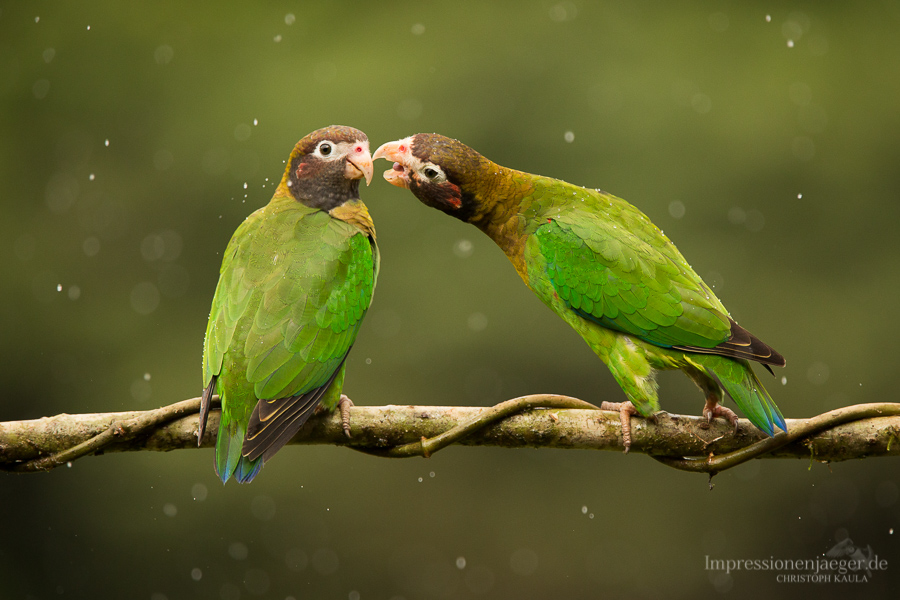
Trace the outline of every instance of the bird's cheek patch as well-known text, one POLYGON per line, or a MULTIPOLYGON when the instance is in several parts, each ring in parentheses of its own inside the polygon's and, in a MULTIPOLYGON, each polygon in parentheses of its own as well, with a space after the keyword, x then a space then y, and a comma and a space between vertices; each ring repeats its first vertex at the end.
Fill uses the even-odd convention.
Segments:
POLYGON ((455 209, 459 209, 462 205, 462 200, 460 188, 456 185, 448 181, 441 185, 438 189, 439 198, 444 203, 455 209))

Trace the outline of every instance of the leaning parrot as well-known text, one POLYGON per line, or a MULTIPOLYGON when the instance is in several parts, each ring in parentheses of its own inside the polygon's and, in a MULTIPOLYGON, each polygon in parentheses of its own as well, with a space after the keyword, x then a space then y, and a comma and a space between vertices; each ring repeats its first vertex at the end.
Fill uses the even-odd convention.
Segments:
POLYGON ((456 140, 435 134, 419 134, 382 145, 372 157, 395 161, 384 177, 393 185, 409 189, 421 202, 478 227, 503 250, 527 286, 547 305, 577 331, 609 368, 629 402, 604 403, 604 407, 620 411, 625 449, 630 448, 630 415, 637 413, 648 418, 659 410, 656 370, 677 368, 685 372, 706 395, 704 414, 708 422, 720 415, 737 427, 737 414, 722 405, 725 390, 754 425, 771 436, 775 425, 786 431, 785 420, 747 361, 784 367, 785 358, 732 320, 724 306, 659 228, 634 206, 610 194, 557 180, 501 167, 456 140))
POLYGON ((359 195, 359 179, 371 180, 373 169, 367 136, 353 127, 333 126, 312 132, 297 143, 290 156, 283 176, 269 204, 251 214, 236 230, 225 251, 206 332, 203 357, 203 387, 198 444, 202 439, 213 394, 220 395, 222 408, 216 447, 216 472, 224 483, 233 475, 240 483, 251 482, 268 459, 290 440, 319 406, 332 411, 340 404, 343 413, 349 409, 349 399, 341 394, 347 357, 373 296, 380 261, 373 222, 359 195))

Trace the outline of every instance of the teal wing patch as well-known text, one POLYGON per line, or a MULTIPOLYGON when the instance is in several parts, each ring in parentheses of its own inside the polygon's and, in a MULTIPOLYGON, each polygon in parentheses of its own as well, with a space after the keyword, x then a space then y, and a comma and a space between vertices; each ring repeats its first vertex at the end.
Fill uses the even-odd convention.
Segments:
POLYGON ((609 221, 583 212, 561 215, 538 227, 534 234, 546 266, 546 274, 559 297, 576 313, 607 328, 626 333, 661 347, 686 346, 712 348, 729 338, 730 320, 717 298, 684 261, 671 244, 646 218, 635 210, 642 220, 637 227, 651 227, 653 231, 631 231, 623 226, 621 221, 609 221))

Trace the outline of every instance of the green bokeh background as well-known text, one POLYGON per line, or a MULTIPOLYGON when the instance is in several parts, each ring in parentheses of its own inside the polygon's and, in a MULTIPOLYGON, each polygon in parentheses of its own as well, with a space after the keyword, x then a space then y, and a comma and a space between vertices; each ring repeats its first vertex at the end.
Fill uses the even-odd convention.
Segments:
MULTIPOLYGON (((437 131, 462 140, 501 164, 611 191, 635 203, 669 235, 741 323, 785 354, 789 366, 766 382, 787 417, 804 417, 856 402, 896 400, 900 194, 900 5, 896 3, 631 3, 530 1, 487 3, 3 3, 0 9, 0 228, 2 343, 0 420, 157 407, 199 394, 202 339, 223 249, 241 219, 268 200, 294 142, 311 130, 337 122, 366 130, 373 145, 421 131, 437 131)), ((712 492, 704 477, 672 471, 644 456, 594 452, 452 448, 426 460, 390 461, 331 447, 288 447, 247 487, 217 482, 211 450, 114 455, 85 459, 48 475, 0 476, 2 598, 123 597, 151 600, 269 598, 642 598, 846 596, 848 590, 877 597, 900 590, 900 472, 896 458, 824 466, 801 461, 757 461, 716 477, 712 492), (721 573, 704 570, 705 558, 816 558, 846 536, 889 561, 889 569, 858 585, 777 584, 774 572, 721 573)), ((376 222, 383 261, 376 297, 348 363, 345 391, 359 404, 486 405, 527 393, 555 392, 596 402, 623 398, 607 370, 576 335, 527 291, 500 251, 478 231, 427 208, 377 177, 363 195, 376 222)), ((661 402, 668 411, 699 414, 703 399, 683 374, 661 376, 661 402)))

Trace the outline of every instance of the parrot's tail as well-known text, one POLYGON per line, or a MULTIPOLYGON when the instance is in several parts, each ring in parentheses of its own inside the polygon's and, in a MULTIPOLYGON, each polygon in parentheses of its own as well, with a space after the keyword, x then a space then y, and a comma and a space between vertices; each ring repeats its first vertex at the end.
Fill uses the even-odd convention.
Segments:
POLYGON ((220 425, 216 446, 216 473, 224 484, 233 474, 238 483, 249 483, 259 472, 263 465, 262 457, 252 460, 240 455, 246 431, 237 423, 232 421, 228 423, 223 419, 220 425))
POLYGON ((707 355, 702 362, 714 376, 753 425, 769 435, 774 435, 774 426, 778 427, 784 431, 788 430, 783 416, 771 397, 746 360, 707 355))

